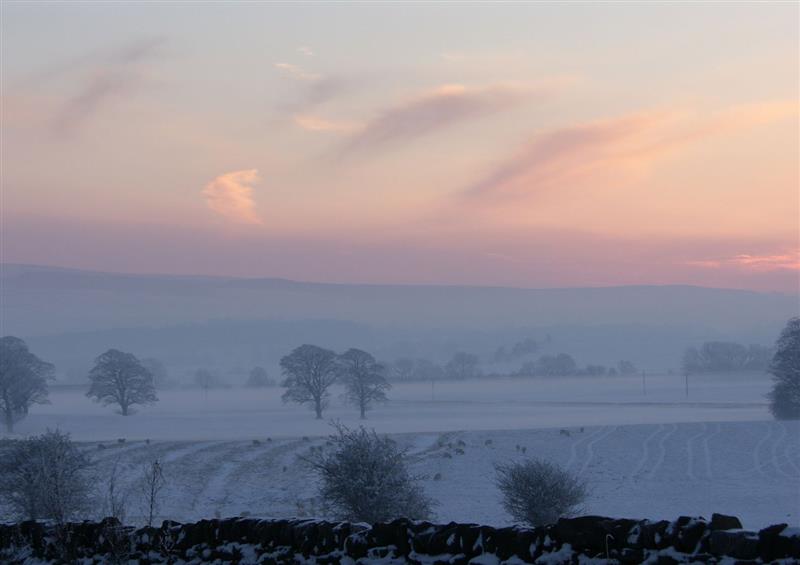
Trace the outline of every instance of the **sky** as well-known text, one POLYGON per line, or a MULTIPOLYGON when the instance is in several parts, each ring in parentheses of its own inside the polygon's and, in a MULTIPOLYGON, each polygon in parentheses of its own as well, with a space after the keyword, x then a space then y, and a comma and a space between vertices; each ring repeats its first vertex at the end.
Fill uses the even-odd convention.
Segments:
POLYGON ((547 287, 646 284, 685 284, 794 293, 800 291, 799 93, 800 7, 799 3, 418 3, 108 2, 38 3, 2 2, 2 261, 126 272, 280 277, 311 281, 547 287))

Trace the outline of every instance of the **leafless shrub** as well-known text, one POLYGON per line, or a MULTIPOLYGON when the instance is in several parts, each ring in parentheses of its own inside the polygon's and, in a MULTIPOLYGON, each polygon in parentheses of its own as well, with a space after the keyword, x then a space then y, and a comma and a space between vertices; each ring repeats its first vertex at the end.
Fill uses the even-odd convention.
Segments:
POLYGON ((318 474, 320 481, 320 495, 324 503, 340 517, 347 520, 373 523, 387 521, 400 517, 423 519, 430 515, 432 503, 418 483, 420 477, 412 476, 407 469, 406 452, 388 437, 378 435, 363 428, 352 430, 336 424, 336 433, 331 439, 334 448, 326 452, 318 451, 304 459, 318 474))
POLYGON ((158 512, 160 504, 160 496, 161 492, 165 486, 166 480, 163 471, 163 464, 158 458, 154 458, 145 467, 141 480, 140 485, 144 500, 148 526, 152 526, 155 517, 158 512))
POLYGON ((503 496, 503 505, 506 510, 515 520, 532 525, 545 525, 555 523, 559 518, 577 512, 587 496, 586 485, 577 477, 556 464, 547 461, 530 459, 522 461, 496 465, 496 483, 503 496))
POLYGON ((88 472, 91 462, 87 455, 78 449, 67 434, 48 430, 46 433, 23 440, 6 441, 0 447, 0 495, 18 516, 30 519, 52 519, 59 525, 83 516, 89 506, 90 490, 88 472))
POLYGON ((123 489, 120 483, 119 458, 116 458, 106 478, 103 505, 103 517, 113 518, 121 524, 125 523, 127 516, 127 512, 128 492, 123 489))

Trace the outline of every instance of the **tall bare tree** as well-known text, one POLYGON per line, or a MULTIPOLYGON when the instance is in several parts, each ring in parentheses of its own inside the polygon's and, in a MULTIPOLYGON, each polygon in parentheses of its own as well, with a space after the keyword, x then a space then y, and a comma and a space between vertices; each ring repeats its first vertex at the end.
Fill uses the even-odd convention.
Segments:
POLYGON ((114 349, 110 349, 98 357, 94 366, 89 375, 91 383, 87 396, 105 405, 116 404, 120 406, 122 415, 128 416, 132 405, 141 405, 154 403, 158 400, 156 394, 152 375, 133 354, 122 352, 114 349))
POLYGON ((295 348, 292 352, 281 359, 280 364, 285 379, 282 384, 287 389, 283 395, 284 402, 289 401, 305 404, 313 404, 317 419, 321 419, 323 410, 327 405, 329 397, 328 389, 337 380, 339 373, 338 356, 332 351, 317 346, 305 344, 295 348))
POLYGON ((120 480, 120 458, 116 457, 106 478, 103 506, 103 517, 110 517, 119 521, 119 523, 125 523, 127 515, 127 492, 122 488, 120 480))
POLYGON ((163 465, 159 458, 154 458, 145 466, 140 485, 144 498, 145 508, 147 515, 147 525, 152 526, 155 517, 159 509, 161 492, 166 485, 166 481, 163 470, 163 465))
POLYGON ((0 408, 6 428, 9 433, 13 432, 15 422, 27 415, 30 405, 47 403, 47 380, 52 377, 54 369, 53 365, 46 363, 30 352, 25 342, 17 337, 7 336, 0 339, 0 408))
POLYGON ((340 368, 342 377, 346 387, 345 396, 348 402, 359 408, 361 420, 366 418, 366 412, 373 403, 387 401, 386 392, 391 386, 384 377, 385 369, 383 365, 379 364, 371 354, 359 349, 350 349, 340 356, 340 368))

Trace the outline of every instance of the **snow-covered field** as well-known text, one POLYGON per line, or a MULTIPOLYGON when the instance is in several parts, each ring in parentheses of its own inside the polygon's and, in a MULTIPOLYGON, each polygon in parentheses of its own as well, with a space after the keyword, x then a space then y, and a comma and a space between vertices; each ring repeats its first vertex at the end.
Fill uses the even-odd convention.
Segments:
MULTIPOLYGON (((771 421, 764 399, 770 381, 763 375, 693 377, 687 401, 682 376, 649 377, 645 396, 640 378, 476 381, 398 385, 391 392, 392 401, 370 413, 366 425, 394 435, 411 450, 414 472, 425 475, 425 488, 438 503, 435 519, 508 524, 493 482, 493 464, 529 455, 554 460, 583 475, 592 490, 586 512, 629 517, 673 518, 681 514, 706 515, 716 512, 738 514, 751 529, 782 521, 800 526, 800 423, 771 421)), ((115 460, 131 493, 131 513, 137 515, 138 499, 133 486, 146 460, 159 455, 165 463, 168 485, 161 518, 188 520, 218 515, 289 516, 325 515, 316 500, 313 478, 298 458, 314 446, 324 446, 330 423, 315 421, 308 409, 280 403, 280 389, 245 390, 233 389, 204 393, 194 390, 160 392, 161 402, 126 418, 88 401, 79 390, 54 390, 51 405, 36 407, 18 429, 21 435, 58 427, 84 443, 96 462, 97 476, 104 477, 115 460)), ((356 415, 335 396, 326 417, 358 426, 356 415)))
MULTIPOLYGON (((551 427, 661 423, 770 420, 765 397, 771 385, 767 375, 748 375, 691 376, 687 400, 684 376, 648 376, 644 395, 640 377, 595 378, 505 379, 395 384, 389 394, 390 402, 369 412, 367 424, 380 432, 392 433, 528 429, 551 427)), ((340 402, 340 390, 333 390, 330 409, 325 412, 325 420, 317 421, 306 407, 281 403, 282 388, 254 389, 236 388, 204 391, 196 389, 160 391, 158 404, 136 408, 137 414, 125 418, 114 412, 115 408, 95 404, 84 396, 85 389, 57 389, 50 392, 51 404, 33 407, 30 416, 18 425, 19 434, 38 433, 48 428, 58 428, 70 432, 76 440, 150 439, 155 440, 224 440, 328 435, 330 431, 329 419, 337 419, 348 425, 359 425, 357 410, 340 402)))

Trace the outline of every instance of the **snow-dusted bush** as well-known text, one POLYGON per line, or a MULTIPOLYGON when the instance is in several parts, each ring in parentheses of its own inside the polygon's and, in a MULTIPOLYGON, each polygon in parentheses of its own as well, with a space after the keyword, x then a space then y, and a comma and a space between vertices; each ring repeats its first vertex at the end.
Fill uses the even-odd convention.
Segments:
POLYGON ((773 375, 774 385, 773 390, 769 393, 770 409, 776 419, 800 419, 800 318, 795 317, 790 319, 780 336, 776 344, 776 350, 768 371, 773 375))
POLYGON ((0 445, 0 496, 18 516, 30 519, 51 519, 61 524, 69 520, 81 517, 88 507, 90 494, 89 459, 70 439, 69 435, 56 431, 48 431, 41 435, 22 440, 7 441, 0 445))
POLYGON ((372 523, 389 521, 396 518, 424 519, 430 515, 432 503, 418 482, 420 478, 411 475, 407 467, 406 454, 392 439, 361 428, 354 430, 338 425, 336 434, 331 437, 332 448, 328 450, 315 450, 305 459, 318 474, 320 481, 320 495, 326 506, 339 517, 346 520, 372 523))
POLYGON ((554 463, 541 460, 530 459, 522 461, 496 465, 496 483, 503 496, 503 505, 506 510, 515 520, 532 525, 545 525, 554 523, 561 517, 567 516, 579 510, 587 495, 586 485, 579 478, 554 463))

